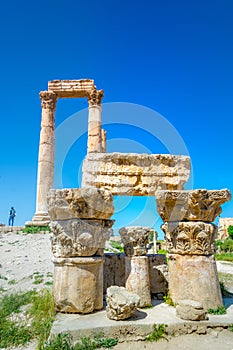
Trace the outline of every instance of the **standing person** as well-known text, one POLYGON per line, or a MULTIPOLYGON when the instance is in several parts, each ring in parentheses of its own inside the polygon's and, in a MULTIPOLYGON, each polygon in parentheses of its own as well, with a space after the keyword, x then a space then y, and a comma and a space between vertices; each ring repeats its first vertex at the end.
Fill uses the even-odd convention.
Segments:
POLYGON ((9 223, 8 221, 9 226, 13 226, 14 222, 14 219, 16 215, 16 209, 15 211, 14 207, 11 207, 9 214, 9 223))

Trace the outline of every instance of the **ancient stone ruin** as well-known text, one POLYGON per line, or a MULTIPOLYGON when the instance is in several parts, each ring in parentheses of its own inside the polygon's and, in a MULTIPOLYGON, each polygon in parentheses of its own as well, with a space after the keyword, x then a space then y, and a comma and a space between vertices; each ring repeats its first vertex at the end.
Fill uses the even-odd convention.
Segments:
POLYGON ((114 214, 113 195, 155 196, 159 213, 164 222, 162 228, 165 234, 169 252, 169 289, 172 300, 180 305, 181 315, 191 305, 195 317, 203 318, 207 309, 222 306, 222 300, 214 257, 216 226, 212 223, 220 213, 222 204, 232 198, 228 190, 209 191, 204 189, 185 191, 184 186, 190 176, 190 160, 188 156, 162 154, 106 153, 106 133, 102 128, 101 103, 103 96, 103 90, 97 90, 93 80, 56 80, 48 83, 48 90, 40 93, 42 104, 42 116, 38 168, 36 213, 31 221, 35 224, 50 224, 52 231, 52 250, 54 257, 54 295, 57 310, 62 312, 89 313, 103 308, 103 297, 106 292, 109 303, 107 309, 111 319, 123 319, 127 317, 122 310, 126 309, 129 316, 136 306, 144 307, 151 304, 151 294, 165 293, 166 285, 166 263, 165 256, 155 254, 147 255, 146 246, 151 229, 147 227, 124 227, 120 231, 126 254, 104 254, 105 243, 110 238, 113 222, 110 217, 114 214), (83 164, 82 187, 73 189, 53 189, 54 155, 54 115, 57 98, 74 98, 84 97, 88 99, 89 106, 87 155, 83 164), (123 295, 130 296, 126 292, 138 295, 139 299, 132 298, 133 302, 122 302, 123 295), (126 287, 126 291, 117 287, 126 287))

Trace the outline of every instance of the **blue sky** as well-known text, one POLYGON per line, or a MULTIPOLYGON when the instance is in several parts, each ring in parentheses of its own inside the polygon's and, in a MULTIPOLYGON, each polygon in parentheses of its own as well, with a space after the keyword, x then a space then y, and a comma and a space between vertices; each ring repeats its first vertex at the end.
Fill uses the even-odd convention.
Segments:
MULTIPOLYGON (((233 191, 232 170, 233 64, 233 2, 229 0, 205 0, 199 1, 175 0, 113 1, 109 0, 97 1, 92 0, 80 1, 42 0, 37 2, 10 0, 0 4, 1 63, 0 68, 1 83, 0 192, 0 222, 6 223, 11 205, 15 206, 17 210, 16 225, 31 219, 35 211, 36 175, 41 111, 38 91, 47 89, 47 81, 55 79, 70 79, 93 78, 98 88, 105 89, 104 103, 121 102, 141 105, 158 112, 172 124, 182 138, 191 157, 193 168, 193 187, 213 189, 228 188, 233 191)), ((122 138, 132 140, 128 149, 138 151, 134 141, 156 153, 167 153, 165 146, 154 140, 148 145, 147 137, 134 130, 130 132, 123 128, 109 128, 108 132, 109 140, 122 138)), ((85 155, 85 134, 82 139, 82 150, 75 143, 67 156, 63 171, 63 185, 67 187, 77 187, 77 170, 83 154, 85 155)), ((83 99, 64 99, 58 101, 56 115, 56 127, 74 114, 87 107, 87 101, 83 99)), ((142 203, 136 202, 115 216, 120 225, 131 223, 135 211, 138 217, 142 203)), ((233 203, 229 202, 223 206, 223 217, 233 217, 233 203)), ((152 204, 142 220, 144 226, 154 209, 152 204)), ((109 151, 122 142, 109 143, 109 151)), ((107 119, 103 112, 103 123, 107 119)), ((88 123, 84 116, 83 123, 88 123)))

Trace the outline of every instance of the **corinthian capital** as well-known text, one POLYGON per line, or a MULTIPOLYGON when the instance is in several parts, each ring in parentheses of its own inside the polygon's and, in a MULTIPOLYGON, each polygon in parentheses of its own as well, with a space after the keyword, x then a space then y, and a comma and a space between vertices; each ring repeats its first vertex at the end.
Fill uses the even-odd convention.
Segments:
POLYGON ((54 110, 56 108, 56 104, 57 96, 54 92, 50 91, 41 91, 40 94, 41 103, 41 107, 44 109, 50 109, 54 110))
POLYGON ((99 106, 101 105, 101 101, 104 95, 104 94, 103 90, 96 90, 96 88, 92 89, 90 93, 88 93, 87 99, 88 97, 89 106, 97 106, 95 105, 99 106))

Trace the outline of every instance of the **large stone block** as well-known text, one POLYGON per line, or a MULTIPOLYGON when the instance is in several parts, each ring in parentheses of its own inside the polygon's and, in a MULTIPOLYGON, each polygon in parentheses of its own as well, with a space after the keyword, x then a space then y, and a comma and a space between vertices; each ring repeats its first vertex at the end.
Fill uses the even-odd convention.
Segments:
POLYGON ((106 239, 107 241, 112 233, 111 227, 115 221, 109 220, 94 220, 72 219, 69 220, 60 220, 54 221, 50 223, 50 227, 52 231, 51 240, 52 250, 54 257, 75 257, 84 256, 103 255, 106 239))
POLYGON ((222 210, 221 205, 230 200, 232 195, 228 189, 218 190, 195 189, 197 190, 183 191, 176 191, 178 190, 170 191, 156 191, 155 196, 156 196, 157 210, 164 222, 169 221, 180 221, 184 220, 193 221, 201 221, 210 222, 214 221, 217 216, 221 214, 222 210))
POLYGON ((83 174, 82 187, 88 187, 101 188, 109 191, 114 195, 146 196, 154 194, 156 190, 182 190, 190 175, 190 158, 187 156, 181 156, 166 154, 153 154, 115 153, 91 153, 86 156, 83 165, 83 174))
POLYGON ((65 220, 74 218, 91 219, 109 219, 113 215, 114 211, 113 201, 113 197, 109 191, 104 191, 100 189, 90 188, 77 188, 73 189, 51 189, 48 194, 47 199, 48 210, 51 220, 65 220))
POLYGON ((51 91, 55 92, 58 97, 61 98, 65 98, 69 97, 70 98, 74 98, 87 97, 88 93, 90 93, 94 88, 95 90, 94 80, 88 79, 82 79, 78 80, 57 80, 49 81, 48 84, 48 90, 51 91))
POLYGON ((67 259, 56 258, 53 260, 54 264, 54 288, 53 288, 56 310, 60 312, 78 313, 82 313, 84 314, 93 312, 95 310, 101 310, 103 307, 103 258, 99 257, 92 257, 90 258, 65 258, 67 259))
POLYGON ((214 224, 196 221, 194 222, 167 222, 161 226, 162 230, 164 231, 168 250, 170 254, 171 253, 187 255, 209 255, 215 253, 215 240, 217 233, 217 226, 214 224))
POLYGON ((169 257, 169 290, 171 298, 175 304, 176 303, 183 299, 190 299, 195 300, 201 303, 205 311, 206 311, 210 308, 216 309, 217 307, 222 306, 222 299, 215 260, 213 256, 207 256, 170 254, 169 257))

